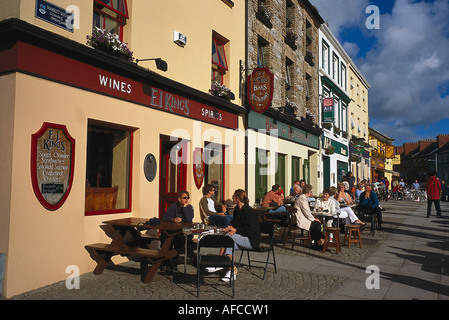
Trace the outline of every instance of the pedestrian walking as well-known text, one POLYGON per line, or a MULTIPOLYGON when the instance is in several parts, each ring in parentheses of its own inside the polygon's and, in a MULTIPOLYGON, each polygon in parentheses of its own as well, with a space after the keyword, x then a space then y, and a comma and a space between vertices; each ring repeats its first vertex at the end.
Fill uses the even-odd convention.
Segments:
POLYGON ((441 184, 440 182, 436 177, 436 172, 431 172, 427 181, 426 182, 424 187, 427 193, 428 206, 427 207, 427 217, 430 217, 432 203, 436 204, 435 205, 435 208, 437 212, 437 217, 441 219, 440 197, 441 188, 441 184))

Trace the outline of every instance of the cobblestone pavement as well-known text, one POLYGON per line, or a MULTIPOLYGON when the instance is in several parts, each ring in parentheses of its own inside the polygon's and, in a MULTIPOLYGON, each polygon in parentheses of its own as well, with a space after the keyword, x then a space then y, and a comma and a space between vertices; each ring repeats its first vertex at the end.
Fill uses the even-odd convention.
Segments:
MULTIPOLYGON (((278 270, 276 275, 270 265, 266 280, 262 280, 263 268, 254 267, 250 269, 245 265, 240 268, 235 287, 235 300, 312 300, 325 299, 347 279, 348 275, 337 271, 334 265, 356 267, 363 263, 401 224, 409 215, 427 204, 422 203, 403 201, 391 201, 380 203, 386 210, 383 216, 383 230, 376 230, 375 236, 371 235, 367 227, 362 233, 363 249, 356 245, 348 249, 345 245, 339 254, 335 254, 335 249, 331 248, 325 253, 296 244, 292 251, 290 243, 284 248, 281 242, 276 244, 275 250, 278 270), (331 264, 333 271, 328 273, 325 269, 303 268, 304 261, 313 260, 331 264)), ((13 297, 9 300, 144 300, 197 300, 196 293, 196 269, 189 264, 185 275, 182 264, 178 268, 178 272, 167 274, 161 270, 150 285, 140 282, 139 269, 139 264, 131 261, 120 265, 109 268, 100 275, 96 276, 91 273, 80 276, 80 290, 68 290, 64 281, 13 297)), ((225 300, 232 299, 230 285, 212 278, 204 280, 207 285, 201 286, 199 300, 225 300)), ((240 256, 239 251, 235 257, 240 256)), ((282 229, 276 230, 281 233, 282 229)))

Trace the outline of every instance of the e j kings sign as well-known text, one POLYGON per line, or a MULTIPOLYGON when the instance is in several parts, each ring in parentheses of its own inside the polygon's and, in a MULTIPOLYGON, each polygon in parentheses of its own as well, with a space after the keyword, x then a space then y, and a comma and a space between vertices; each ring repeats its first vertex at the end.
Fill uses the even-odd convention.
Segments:
POLYGON ((32 135, 31 154, 31 173, 33 189, 37 198, 42 205, 49 210, 57 210, 62 206, 68 196, 72 185, 73 177, 75 141, 68 132, 66 126, 62 125, 48 123, 44 123, 41 129, 36 133, 32 135))

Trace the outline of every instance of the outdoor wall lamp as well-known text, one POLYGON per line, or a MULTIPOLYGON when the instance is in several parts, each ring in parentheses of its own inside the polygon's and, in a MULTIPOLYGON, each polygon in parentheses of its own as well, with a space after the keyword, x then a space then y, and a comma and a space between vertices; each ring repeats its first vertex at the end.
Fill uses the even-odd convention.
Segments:
POLYGON ((161 59, 162 58, 152 58, 150 59, 136 59, 136 61, 137 65, 139 61, 146 61, 155 60, 156 65, 157 69, 166 72, 168 69, 168 65, 166 61, 161 59))

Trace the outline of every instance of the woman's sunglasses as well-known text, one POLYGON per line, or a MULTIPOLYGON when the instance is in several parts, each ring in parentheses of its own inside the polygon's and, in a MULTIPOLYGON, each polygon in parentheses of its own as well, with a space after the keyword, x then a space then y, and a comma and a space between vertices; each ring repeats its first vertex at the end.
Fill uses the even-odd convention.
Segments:
POLYGON ((181 199, 190 199, 190 197, 188 196, 183 196, 185 197, 181 197, 181 199))

